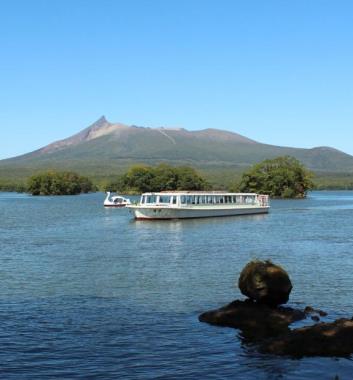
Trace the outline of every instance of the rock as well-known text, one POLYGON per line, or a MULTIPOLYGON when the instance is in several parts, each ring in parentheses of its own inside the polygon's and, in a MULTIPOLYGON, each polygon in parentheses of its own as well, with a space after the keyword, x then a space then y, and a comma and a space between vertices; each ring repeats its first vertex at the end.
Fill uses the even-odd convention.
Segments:
POLYGON ((245 343, 256 344, 257 349, 263 353, 297 357, 310 356, 348 356, 353 354, 353 319, 339 319, 333 322, 323 322, 308 326, 290 330, 289 325, 294 322, 304 319, 309 315, 314 322, 320 322, 320 317, 324 317, 328 314, 321 310, 308 306, 303 311, 277 305, 287 303, 292 287, 291 282, 287 273, 280 267, 268 261, 252 261, 245 266, 239 277, 239 287, 242 293, 250 298, 244 301, 236 300, 218 309, 205 312, 199 316, 199 321, 215 325, 236 328, 241 330, 241 336, 245 343))
POLYGON ((306 306, 304 309, 304 311, 306 314, 310 314, 315 312, 315 309, 314 308, 310 306, 306 306))
POLYGON ((208 323, 214 325, 236 328, 240 329, 244 338, 257 341, 267 337, 271 337, 286 333, 289 331, 288 325, 296 321, 306 318, 305 312, 287 307, 282 307, 272 308, 267 305, 255 302, 249 299, 244 301, 236 300, 225 306, 218 309, 205 312, 199 316, 199 321, 208 323))
POLYGON ((278 265, 276 265, 269 261, 259 261, 255 260, 248 263, 243 269, 240 275, 238 283, 240 289, 243 294, 251 299, 255 300, 260 303, 266 304, 271 306, 275 306, 286 303, 288 301, 292 286, 290 279, 286 271, 278 265))
POLYGON ((279 355, 288 355, 296 357, 311 356, 350 356, 353 352, 353 320, 343 318, 330 323, 321 323, 292 330, 283 335, 271 338, 264 341, 260 346, 260 351, 264 353, 269 353, 279 355))
POLYGON ((310 315, 311 315, 311 319, 316 322, 320 321, 320 317, 324 317, 327 316, 327 313, 319 309, 314 309, 314 308, 310 306, 306 306, 304 310, 304 312, 307 316, 310 315))

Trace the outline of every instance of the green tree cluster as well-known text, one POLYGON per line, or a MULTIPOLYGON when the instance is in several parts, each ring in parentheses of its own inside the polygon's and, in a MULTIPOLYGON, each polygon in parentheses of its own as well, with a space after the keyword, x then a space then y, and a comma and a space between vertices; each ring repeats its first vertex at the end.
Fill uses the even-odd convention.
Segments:
POLYGON ((175 167, 165 164, 160 164, 159 166, 153 167, 142 165, 136 165, 132 167, 124 174, 108 184, 105 190, 118 191, 124 193, 136 193, 179 190, 204 190, 208 185, 204 178, 201 177, 193 168, 187 167, 175 167))
POLYGON ((33 195, 72 195, 94 191, 94 187, 91 181, 86 177, 81 176, 76 173, 71 172, 48 171, 39 173, 30 177, 27 184, 27 191, 33 195))
POLYGON ((306 196, 307 191, 313 188, 312 175, 297 159, 289 156, 283 156, 267 160, 255 165, 249 170, 243 173, 238 189, 240 192, 256 192, 270 195, 271 197, 286 198, 302 198, 306 196))

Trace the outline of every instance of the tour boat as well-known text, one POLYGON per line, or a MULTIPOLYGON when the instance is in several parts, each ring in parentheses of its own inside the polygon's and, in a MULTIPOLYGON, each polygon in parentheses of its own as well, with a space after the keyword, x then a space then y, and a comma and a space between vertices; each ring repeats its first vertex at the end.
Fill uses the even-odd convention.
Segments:
POLYGON ((104 206, 107 207, 126 207, 126 206, 131 204, 130 200, 129 199, 119 195, 111 195, 111 192, 107 192, 107 195, 104 201, 104 206))
POLYGON ((203 191, 173 191, 171 192, 145 193, 141 195, 140 202, 136 204, 131 204, 127 206, 134 215, 135 219, 141 220, 170 219, 199 218, 227 216, 268 213, 269 209, 269 199, 268 195, 264 195, 252 193, 205 192, 203 191))

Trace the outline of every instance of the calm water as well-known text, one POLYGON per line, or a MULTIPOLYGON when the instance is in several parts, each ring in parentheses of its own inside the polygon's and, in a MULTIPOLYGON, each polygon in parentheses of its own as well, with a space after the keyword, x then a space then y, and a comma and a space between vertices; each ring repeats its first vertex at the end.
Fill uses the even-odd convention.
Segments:
POLYGON ((202 312, 222 305, 242 296, 234 285, 243 266, 252 258, 271 259, 287 268, 294 285, 289 305, 302 308, 308 304, 329 312, 328 320, 353 315, 352 293, 353 285, 353 192, 316 192, 305 200, 273 201, 270 215, 165 222, 134 222, 126 209, 103 209, 104 194, 97 194, 67 197, 32 197, 18 194, 0 193, 0 348, 0 379, 171 379, 175 378, 186 379, 333 379, 336 374, 342 379, 351 379, 353 375, 352 359, 308 358, 298 360, 258 354, 253 348, 243 344, 237 330, 215 327, 198 322, 198 315, 202 312))

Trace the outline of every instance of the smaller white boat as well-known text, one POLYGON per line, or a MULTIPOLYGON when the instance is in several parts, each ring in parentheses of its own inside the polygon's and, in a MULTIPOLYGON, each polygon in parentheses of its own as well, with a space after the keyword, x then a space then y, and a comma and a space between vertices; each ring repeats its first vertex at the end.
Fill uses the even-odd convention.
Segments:
POLYGON ((131 204, 131 202, 129 199, 119 195, 112 195, 112 193, 111 192, 107 192, 107 195, 104 201, 104 207, 126 207, 126 206, 131 204))

